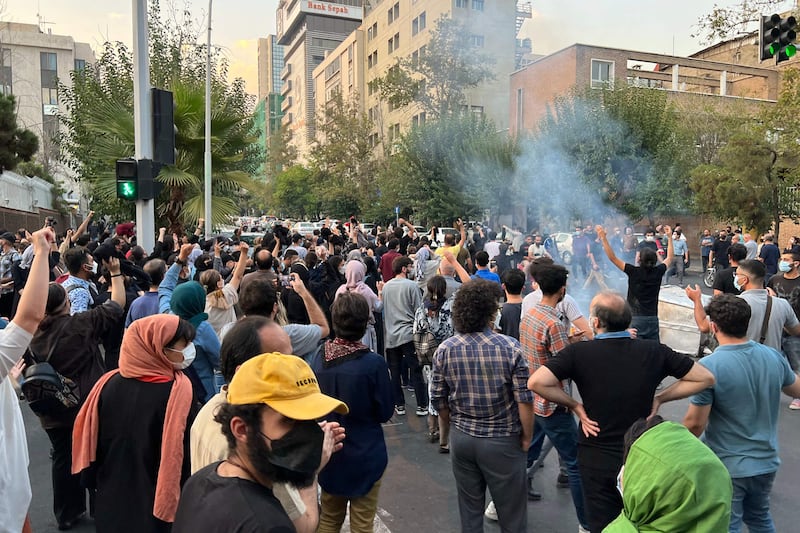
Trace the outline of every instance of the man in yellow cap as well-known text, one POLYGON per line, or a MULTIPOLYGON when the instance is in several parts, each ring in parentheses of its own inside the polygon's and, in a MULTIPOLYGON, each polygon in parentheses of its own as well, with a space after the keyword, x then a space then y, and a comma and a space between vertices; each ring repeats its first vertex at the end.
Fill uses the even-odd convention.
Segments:
POLYGON ((296 356, 273 353, 256 356, 242 364, 228 387, 228 403, 221 405, 215 417, 228 441, 229 453, 227 460, 214 463, 200 470, 188 480, 183 489, 173 529, 174 533, 201 531, 278 530, 295 531, 291 521, 272 492, 272 483, 287 483, 300 488, 313 484, 320 466, 326 464, 333 450, 334 442, 329 429, 323 430, 316 421, 334 411, 345 415, 349 410, 343 402, 321 393, 315 376, 308 364, 296 356))

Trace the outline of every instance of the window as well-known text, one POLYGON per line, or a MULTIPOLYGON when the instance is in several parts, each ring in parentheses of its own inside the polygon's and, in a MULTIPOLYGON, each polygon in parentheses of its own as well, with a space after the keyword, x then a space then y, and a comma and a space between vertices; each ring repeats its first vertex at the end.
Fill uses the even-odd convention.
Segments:
POLYGON ((400 9, 399 2, 397 2, 387 11, 388 24, 392 24, 394 21, 399 19, 400 15, 400 9))
POLYGON ((326 67, 324 75, 326 80, 330 78, 341 70, 341 56, 337 57, 326 67))
POLYGON ((613 87, 614 67, 614 61, 609 61, 591 59, 591 88, 605 88, 610 86, 613 87))
POLYGON ((376 67, 378 62, 378 54, 377 50, 373 51, 368 57, 368 60, 367 64, 368 68, 369 69, 373 67, 376 67))
POLYGON ((400 125, 401 124, 397 123, 395 124, 390 126, 388 130, 388 140, 391 142, 400 137, 400 125))
POLYGON ((484 11, 484 0, 472 0, 472 9, 476 11, 484 11))
POLYGON ((0 52, 0 93, 8 95, 13 93, 12 72, 12 66, 11 49, 3 48, 0 52))
POLYGON ((86 61, 82 59, 75 59, 74 62, 74 70, 77 72, 81 72, 85 70, 86 66, 86 61))
POLYGON ((378 26, 376 21, 370 28, 368 28, 367 36, 367 40, 368 42, 377 37, 378 30, 378 26))
POLYGON ((393 37, 388 40, 388 53, 391 54, 396 50, 399 48, 399 33, 396 33, 393 37))
POLYGON ((470 38, 470 42, 472 46, 479 47, 484 47, 484 36, 482 35, 471 35, 470 38))
POLYGON ((426 112, 422 112, 412 117, 412 126, 415 127, 424 125, 426 121, 426 112))
POLYGON ((417 35, 418 33, 426 28, 426 12, 422 12, 420 15, 412 20, 412 36, 417 35))
POLYGON ((458 8, 466 8, 468 3, 468 0, 455 0, 455 7, 458 8))
POLYGON ((471 112, 478 117, 483 116, 484 112, 484 107, 482 106, 477 106, 473 105, 470 109, 471 112))
POLYGON ((518 88, 516 94, 516 124, 517 134, 523 130, 524 120, 524 88, 518 88))
POLYGON ((40 54, 41 78, 41 87, 45 88, 57 88, 57 57, 56 53, 42 52, 40 54))

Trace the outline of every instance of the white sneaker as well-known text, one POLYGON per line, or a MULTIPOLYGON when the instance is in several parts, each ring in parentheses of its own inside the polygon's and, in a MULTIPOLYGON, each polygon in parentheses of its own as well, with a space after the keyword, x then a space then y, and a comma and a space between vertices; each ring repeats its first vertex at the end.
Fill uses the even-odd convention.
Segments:
POLYGON ((491 501, 488 505, 484 513, 485 517, 493 521, 497 521, 499 519, 498 518, 495 505, 493 501, 491 501))
POLYGON ((578 533, 591 533, 589 530, 580 525, 579 524, 579 528, 578 533))

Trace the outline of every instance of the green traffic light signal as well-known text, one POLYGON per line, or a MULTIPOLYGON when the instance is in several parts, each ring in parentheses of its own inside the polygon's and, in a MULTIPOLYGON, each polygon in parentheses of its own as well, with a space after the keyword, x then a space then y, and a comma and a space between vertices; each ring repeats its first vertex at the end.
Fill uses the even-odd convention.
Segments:
POLYGON ((137 200, 137 186, 136 182, 132 181, 117 181, 117 197, 121 199, 130 200, 137 200))
POLYGON ((796 53, 797 50, 795 45, 794 44, 790 44, 785 47, 784 52, 785 53, 787 57, 792 57, 797 54, 796 53))

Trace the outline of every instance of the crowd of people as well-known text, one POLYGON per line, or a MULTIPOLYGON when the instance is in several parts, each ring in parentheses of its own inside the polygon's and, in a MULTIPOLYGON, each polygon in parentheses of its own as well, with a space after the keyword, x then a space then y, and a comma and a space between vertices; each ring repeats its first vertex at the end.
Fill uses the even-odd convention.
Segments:
POLYGON ((485 518, 496 520, 504 533, 528 531, 528 500, 540 500, 533 478, 546 452, 555 447, 561 464, 560 485, 569 489, 580 531, 742 531, 773 531, 768 496, 778 468, 777 419, 781 391, 795 398, 790 407, 800 409, 800 385, 795 376, 800 360, 800 246, 775 254, 772 235, 765 235, 760 247, 746 234, 731 245, 725 231, 700 237, 701 256, 719 267, 714 298, 704 304, 699 288, 686 287, 699 330, 714 336, 719 347, 699 363, 659 342, 658 293, 674 274, 682 285, 690 247, 680 227, 656 226, 639 242, 631 229, 579 226, 572 235, 570 271, 552 236, 501 227, 498 234, 480 224, 453 223, 458 233, 420 235, 411 223, 400 218, 396 228, 362 233, 355 219, 300 235, 278 223, 249 245, 236 233, 205 238, 203 219, 190 234, 169 233, 162 227, 151 252, 137 246, 134 224, 98 225, 90 214, 79 228, 58 235, 50 224, 34 233, 0 231, 0 315, 0 414, 0 531, 30 531, 31 487, 27 468, 29 457, 19 398, 36 414, 51 443, 53 513, 59 530, 69 530, 90 515, 98 532, 266 531, 339 532, 349 511, 350 531, 371 532, 389 458, 382 423, 406 415, 406 397, 414 398, 413 414, 426 420, 426 439, 450 456, 457 494, 461 532, 482 532, 485 518), (657 414, 662 403, 690 397, 683 424, 665 421, 657 414), (587 315, 567 290, 568 286, 593 291, 587 315), (612 271, 628 282, 626 295, 608 289, 605 281, 612 271))

